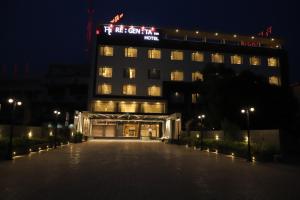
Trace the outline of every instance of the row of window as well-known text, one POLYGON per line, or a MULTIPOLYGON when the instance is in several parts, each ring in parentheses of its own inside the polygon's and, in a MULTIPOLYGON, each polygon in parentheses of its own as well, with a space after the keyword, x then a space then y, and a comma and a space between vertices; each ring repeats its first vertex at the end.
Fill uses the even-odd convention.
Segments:
POLYGON ((164 113, 165 111, 165 104, 161 102, 155 102, 157 103, 149 102, 129 102, 123 101, 125 102, 109 101, 97 101, 92 104, 92 108, 94 112, 113 112, 132 113, 140 112, 143 113, 164 113))
MULTIPOLYGON (((113 72, 112 67, 105 66, 99 68, 99 76, 105 78, 112 78, 113 74, 113 72)), ((183 71, 175 70, 171 72, 170 76, 170 80, 175 81, 183 81, 184 79, 184 75, 183 71)), ((126 78, 131 79, 135 79, 136 77, 136 69, 134 68, 125 68, 123 71, 123 77, 126 78)), ((155 68, 148 70, 148 78, 151 79, 160 79, 160 70, 155 68)), ((194 71, 196 72, 192 72, 192 81, 203 80, 203 76, 201 72, 199 71, 194 71)))
MULTIPOLYGON (((184 72, 179 70, 175 70, 170 73, 170 80, 173 81, 184 81, 184 72)), ((101 77, 108 78, 112 78, 112 68, 110 67, 100 67, 99 70, 99 76, 101 77)), ((131 79, 135 79, 136 75, 136 69, 134 68, 127 68, 125 69, 124 70, 123 77, 126 78, 131 79)), ((148 70, 148 79, 160 79, 160 70, 155 68, 148 70)), ((203 74, 199 71, 194 71, 196 72, 192 72, 192 81, 204 80, 203 79, 203 74)), ((269 77, 269 83, 272 84, 276 85, 280 85, 280 79, 276 76, 273 76, 269 77)))
MULTIPOLYGON (((103 83, 101 84, 99 84, 97 88, 97 94, 107 95, 112 93, 112 86, 111 84, 103 83)), ((122 90, 123 88, 122 93, 124 95, 136 95, 136 85, 132 84, 124 84, 122 90)), ((154 86, 150 86, 147 88, 148 96, 161 96, 161 88, 160 86, 152 85, 154 86)))
MULTIPOLYGON (((184 60, 184 51, 174 50, 172 51, 171 52, 170 59, 176 61, 180 61, 184 60)), ((114 48, 110 46, 101 46, 100 49, 100 55, 103 56, 113 56, 114 54, 114 48)), ((125 49, 125 57, 132 58, 136 58, 138 55, 138 48, 129 47, 125 49)), ((197 52, 197 51, 191 53, 191 60, 197 62, 204 62, 205 58, 204 53, 202 52, 197 52)), ((161 50, 159 49, 149 49, 148 52, 148 58, 151 59, 161 59, 161 50)), ((216 53, 212 53, 211 56, 211 62, 216 63, 224 63, 225 57, 224 59, 224 54, 216 53)), ((230 62, 231 64, 240 65, 244 63, 244 58, 240 55, 234 55, 230 56, 230 62)), ((262 61, 261 57, 255 56, 251 56, 249 59, 249 64, 255 66, 257 66, 261 65, 262 61)), ((267 62, 269 67, 279 67, 279 59, 277 58, 271 57, 266 60, 268 61, 267 62)))
MULTIPOLYGON (((99 84, 97 88, 97 94, 108 95, 112 93, 112 85, 107 83, 101 83, 103 84, 99 84)), ((136 91, 137 91, 136 85, 132 84, 124 84, 122 90, 123 88, 122 93, 124 95, 136 95, 136 91)), ((147 88, 147 92, 148 96, 161 96, 161 88, 160 86, 152 85, 147 88)), ((280 85, 280 81, 278 77, 274 76, 270 76, 272 77, 269 77, 269 83, 273 85, 280 85)), ((178 73, 174 73, 176 74, 173 74, 173 79, 182 80, 183 80, 183 74, 178 73)), ((195 79, 200 77, 195 74, 195 77, 192 77, 195 79)))

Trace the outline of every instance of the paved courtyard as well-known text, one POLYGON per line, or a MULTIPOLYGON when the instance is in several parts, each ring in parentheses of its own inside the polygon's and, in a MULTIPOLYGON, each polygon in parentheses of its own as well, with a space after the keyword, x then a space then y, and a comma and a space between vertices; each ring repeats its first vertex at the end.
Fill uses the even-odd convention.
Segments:
POLYGON ((242 159, 238 159, 212 153, 201 152, 181 146, 169 145, 157 142, 113 141, 93 141, 82 144, 69 145, 53 150, 38 153, 18 158, 13 161, 0 162, 0 200, 18 199, 22 200, 31 199, 45 200, 50 199, 95 199, 99 200, 116 199, 138 199, 142 200, 153 199, 183 199, 231 199, 255 199, 259 200, 266 199, 300 199, 300 168, 275 164, 248 163, 242 159))

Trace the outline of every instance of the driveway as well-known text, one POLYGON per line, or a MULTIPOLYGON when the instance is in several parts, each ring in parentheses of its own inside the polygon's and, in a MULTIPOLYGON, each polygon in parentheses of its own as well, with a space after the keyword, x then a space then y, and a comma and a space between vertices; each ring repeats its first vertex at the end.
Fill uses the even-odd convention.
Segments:
POLYGON ((0 162, 0 200, 13 199, 37 199, 41 200, 54 199, 95 199, 99 200, 118 199, 126 200, 131 199, 149 200, 158 199, 170 200, 177 199, 187 200, 194 199, 242 199, 256 199, 260 200, 267 199, 300 199, 300 169, 296 167, 277 164, 255 163, 249 163, 244 160, 214 153, 202 152, 181 146, 165 144, 158 142, 125 141, 105 140, 98 140, 81 144, 69 145, 53 150, 41 152, 18 158, 13 161, 0 162))

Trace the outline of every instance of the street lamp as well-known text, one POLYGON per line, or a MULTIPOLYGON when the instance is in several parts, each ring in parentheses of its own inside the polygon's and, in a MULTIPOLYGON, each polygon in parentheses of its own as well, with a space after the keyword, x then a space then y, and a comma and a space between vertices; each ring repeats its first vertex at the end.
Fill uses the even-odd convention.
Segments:
POLYGON ((200 121, 200 132, 201 136, 200 141, 200 148, 202 151, 203 147, 203 141, 204 135, 203 131, 204 127, 204 123, 203 122, 206 116, 204 114, 200 114, 199 116, 198 114, 198 118, 200 121))
POLYGON ((255 108, 253 107, 248 107, 243 109, 242 108, 241 113, 246 115, 247 129, 247 137, 248 153, 248 161, 251 162, 252 162, 251 150, 251 146, 250 141, 251 143, 250 136, 250 113, 255 111, 255 108))
POLYGON ((11 117, 10 132, 8 147, 7 158, 8 160, 12 160, 13 158, 13 135, 15 119, 15 111, 17 106, 21 106, 22 104, 22 102, 16 99, 10 98, 8 99, 8 103, 12 105, 11 117))
POLYGON ((55 117, 55 124, 54 139, 54 148, 58 147, 57 146, 57 136, 58 126, 57 128, 58 124, 58 118, 61 113, 61 112, 57 110, 53 110, 55 111, 53 112, 55 117))

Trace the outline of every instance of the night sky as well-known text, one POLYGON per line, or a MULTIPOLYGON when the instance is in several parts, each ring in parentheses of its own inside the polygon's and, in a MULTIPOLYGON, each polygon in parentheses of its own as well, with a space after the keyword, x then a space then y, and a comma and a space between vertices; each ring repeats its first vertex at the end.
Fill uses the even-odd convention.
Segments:
MULTIPOLYGON (((206 1, 195 0, 173 1, 152 0, 148 1, 133 0, 129 1, 119 0, 94 0, 94 6, 95 10, 94 23, 107 23, 117 13, 124 12, 125 17, 122 23, 132 25, 146 25, 158 27, 181 28, 218 32, 245 34, 256 34, 272 24, 273 28, 273 37, 280 37, 287 41, 285 48, 289 51, 290 67, 290 75, 291 83, 300 82, 300 71, 297 60, 300 56, 296 54, 300 46, 298 36, 300 34, 299 27, 296 2, 284 1, 259 0, 227 1, 222 0, 206 1)), ((49 64, 58 63, 73 64, 86 62, 85 50, 86 46, 85 34, 87 21, 87 1, 83 0, 2 0, 0 4, 1 21, 0 42, 0 65, 5 64, 11 71, 14 64, 18 64, 22 69, 27 62, 30 66, 30 73, 38 74, 45 71, 49 64)))

